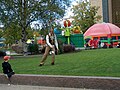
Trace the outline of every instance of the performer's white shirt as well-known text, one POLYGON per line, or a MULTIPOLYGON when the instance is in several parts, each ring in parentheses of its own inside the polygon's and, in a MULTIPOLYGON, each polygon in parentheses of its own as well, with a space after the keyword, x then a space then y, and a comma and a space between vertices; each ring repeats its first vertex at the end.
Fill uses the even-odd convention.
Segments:
POLYGON ((54 36, 51 36, 50 32, 49 35, 46 35, 46 41, 47 45, 51 47, 51 49, 53 45, 49 42, 49 36, 53 38, 54 38, 54 42, 57 49, 58 49, 58 44, 56 35, 54 33, 54 36))

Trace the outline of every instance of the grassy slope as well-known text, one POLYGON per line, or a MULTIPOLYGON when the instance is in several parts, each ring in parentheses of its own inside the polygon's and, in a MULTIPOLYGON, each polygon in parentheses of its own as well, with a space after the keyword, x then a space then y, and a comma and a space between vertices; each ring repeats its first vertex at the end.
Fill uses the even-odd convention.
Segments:
MULTIPOLYGON (((89 76, 113 76, 120 77, 120 57, 119 52, 120 54, 120 49, 116 48, 118 49, 105 49, 87 50, 83 50, 79 52, 75 53, 71 53, 58 55, 56 57, 56 62, 54 66, 50 65, 51 61, 51 57, 49 55, 44 66, 40 67, 38 67, 41 58, 41 54, 40 56, 29 57, 19 58, 14 58, 14 59, 9 61, 11 64, 14 70, 17 74, 40 74, 57 75, 66 75, 89 76)), ((0 73, 2 73, 2 67, 0 67, 0 73)), ((0 63, 2 63, 2 60, 0 60, 0 63)))

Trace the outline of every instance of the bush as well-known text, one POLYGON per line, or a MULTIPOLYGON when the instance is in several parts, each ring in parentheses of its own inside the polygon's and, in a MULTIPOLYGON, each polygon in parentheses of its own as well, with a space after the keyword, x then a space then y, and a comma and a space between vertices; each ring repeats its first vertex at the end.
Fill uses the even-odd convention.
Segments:
POLYGON ((64 52, 63 46, 63 42, 60 40, 58 40, 58 46, 60 55, 61 54, 64 52))
POLYGON ((41 52, 42 54, 46 52, 45 51, 46 46, 43 46, 41 50, 41 52))
POLYGON ((28 47, 28 52, 30 52, 32 54, 38 54, 39 52, 38 48, 38 44, 29 44, 28 47))
POLYGON ((65 53, 68 52, 70 52, 75 51, 75 47, 72 45, 64 45, 63 48, 65 53))
POLYGON ((2 51, 0 51, 0 57, 6 56, 6 52, 2 51))
POLYGON ((17 44, 13 44, 11 48, 13 48, 11 49, 17 53, 23 53, 23 48, 17 44))

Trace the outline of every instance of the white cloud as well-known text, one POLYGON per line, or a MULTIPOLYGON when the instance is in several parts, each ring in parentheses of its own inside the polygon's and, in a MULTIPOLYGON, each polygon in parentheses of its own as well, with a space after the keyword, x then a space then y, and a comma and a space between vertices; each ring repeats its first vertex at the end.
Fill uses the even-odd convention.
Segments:
POLYGON ((72 0, 71 7, 69 7, 66 11, 66 13, 64 17, 62 18, 66 18, 64 19, 71 17, 69 16, 73 16, 74 15, 71 10, 71 9, 73 5, 77 5, 77 1, 78 2, 82 0, 72 0))
MULTIPOLYGON (((72 1, 71 6, 71 7, 69 7, 66 11, 66 13, 64 17, 62 18, 69 18, 69 17, 74 15, 71 10, 72 6, 75 5, 77 5, 77 2, 86 1, 84 0, 70 0, 72 1)), ((88 1, 90 0, 86 0, 88 1)))

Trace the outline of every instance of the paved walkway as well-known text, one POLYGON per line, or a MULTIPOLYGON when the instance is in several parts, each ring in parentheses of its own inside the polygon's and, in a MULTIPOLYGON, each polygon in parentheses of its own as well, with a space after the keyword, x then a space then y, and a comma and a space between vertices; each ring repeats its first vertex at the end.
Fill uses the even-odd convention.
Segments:
POLYGON ((6 85, 8 84, 8 80, 6 78, 3 74, 0 74, 0 81, 1 87, 0 85, 0 90, 40 90, 38 89, 43 90, 94 90, 92 89, 97 90, 120 90, 120 78, 114 77, 103 77, 87 76, 69 76, 53 75, 40 75, 24 74, 17 74, 13 75, 11 82, 12 85, 10 86, 6 85))
POLYGON ((10 86, 6 84, 0 84, 0 90, 96 90, 94 89, 86 89, 74 88, 70 88, 56 87, 51 87, 39 86, 35 86, 21 85, 10 85, 10 86))

